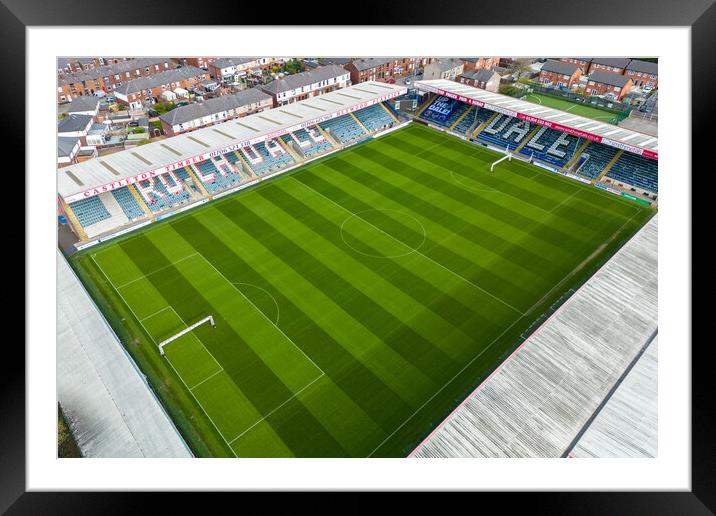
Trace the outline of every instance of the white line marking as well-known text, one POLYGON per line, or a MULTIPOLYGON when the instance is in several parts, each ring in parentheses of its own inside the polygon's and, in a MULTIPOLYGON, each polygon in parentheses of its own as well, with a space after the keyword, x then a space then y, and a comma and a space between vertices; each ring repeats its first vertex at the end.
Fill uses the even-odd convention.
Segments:
POLYGON ((139 277, 123 284, 114 288, 120 289, 154 274, 192 257, 198 253, 193 253, 189 255, 179 259, 169 264, 149 273, 143 274, 139 277))
MULTIPOLYGON (((415 250, 415 254, 419 255, 469 284, 521 315, 524 315, 524 313, 505 301, 472 282, 456 272, 448 268, 417 250, 415 250)), ((323 194, 302 182, 294 178, 291 178, 305 187, 349 213, 355 216, 382 233, 386 235, 390 238, 410 249, 412 248, 400 240, 374 225, 365 219, 354 213, 323 194)))
POLYGON ((222 366, 220 369, 195 385, 189 388, 190 391, 198 387, 207 381, 220 373, 225 371, 224 370, 222 366))
POLYGON ((202 253, 198 252, 197 254, 210 266, 249 303, 253 306, 255 310, 282 334, 288 341, 292 343, 294 347, 300 351, 313 365, 317 369, 322 373, 324 372, 307 354, 270 319, 239 289, 238 289, 234 283, 228 280, 202 253))
POLYGON ((264 416, 249 427, 243 431, 229 442, 230 445, 249 431, 266 419, 286 404, 298 396, 302 392, 312 385, 326 374, 322 372, 318 377, 313 380, 308 384, 302 388, 289 398, 264 416))
POLYGON ((548 211, 549 213, 553 213, 556 209, 569 200, 576 196, 583 189, 577 189, 576 191, 569 196, 565 198, 559 203, 549 210, 548 211))
POLYGON ((140 322, 148 319, 172 307, 168 306, 167 306, 163 308, 141 319, 140 318, 140 322))
POLYGON ((402 428, 421 410, 451 383, 456 378, 476 360, 483 354, 490 349, 493 344, 498 340, 518 322, 524 317, 522 315, 517 318, 501 333, 471 360, 426 401, 419 407, 399 426, 380 443, 367 457, 371 457, 386 442, 402 428))
MULTIPOLYGON (((215 428, 217 432, 222 438, 233 455, 237 458, 238 457, 216 424, 207 412, 197 397, 196 397, 177 370, 167 357, 167 362, 174 371, 177 376, 188 390, 204 413, 215 428)), ((136 319, 144 329, 156 347, 157 342, 138 317, 130 305, 111 281, 103 269, 92 256, 93 260, 104 276, 120 297, 136 319)))

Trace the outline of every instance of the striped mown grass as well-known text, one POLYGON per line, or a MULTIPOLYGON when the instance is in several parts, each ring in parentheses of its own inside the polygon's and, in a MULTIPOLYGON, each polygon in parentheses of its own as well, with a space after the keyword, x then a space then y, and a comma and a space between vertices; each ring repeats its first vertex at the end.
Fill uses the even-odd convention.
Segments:
POLYGON ((652 215, 652 210, 521 162, 504 162, 489 174, 495 153, 421 126, 414 125, 317 161, 298 170, 73 256, 74 266, 145 373, 197 455, 239 457, 337 457, 404 456, 517 345, 521 334, 568 290, 577 287, 652 215), (216 329, 206 324, 166 346, 166 357, 160 357, 155 344, 208 315, 214 315, 216 329))

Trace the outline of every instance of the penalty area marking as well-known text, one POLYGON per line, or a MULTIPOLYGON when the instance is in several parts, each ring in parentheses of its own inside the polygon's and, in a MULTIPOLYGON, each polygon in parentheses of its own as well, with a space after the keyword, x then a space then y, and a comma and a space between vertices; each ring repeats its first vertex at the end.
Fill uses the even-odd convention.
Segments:
POLYGON ((424 225, 415 217, 403 211, 394 209, 380 209, 376 208, 359 211, 348 216, 342 223, 340 227, 340 232, 341 238, 345 244, 354 251, 365 256, 379 258, 396 258, 406 256, 419 251, 426 241, 427 234, 424 225), (410 250, 400 254, 373 254, 358 250, 353 246, 347 242, 344 236, 344 226, 349 220, 355 219, 366 223, 382 232, 401 244, 410 250), (383 230, 375 226, 358 215, 371 211, 390 211, 404 215, 418 223, 422 232, 422 240, 417 247, 413 247, 387 233, 383 230))
MULTIPOLYGON (((199 406, 208 419, 214 427, 219 435, 223 440, 236 459, 238 457, 217 425, 208 413, 200 401, 186 383, 185 381, 168 358, 167 357, 167 362, 199 406)), ((111 281, 104 270, 92 255, 93 260, 104 276, 107 281, 119 296, 135 318, 140 324, 155 346, 158 344, 152 335, 137 316, 131 306, 122 295, 115 285, 111 281)), ((198 337, 195 338, 205 347, 203 343, 198 337)), ((177 315, 181 321, 185 323, 177 313, 177 315)), ((176 313, 176 311, 170 306, 171 309, 176 313)), ((209 354, 213 357, 209 351, 209 354)))

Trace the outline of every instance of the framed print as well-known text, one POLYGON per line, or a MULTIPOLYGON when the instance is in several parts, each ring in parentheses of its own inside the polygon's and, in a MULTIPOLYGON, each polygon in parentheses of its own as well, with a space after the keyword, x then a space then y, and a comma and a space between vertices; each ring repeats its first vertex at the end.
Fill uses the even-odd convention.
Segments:
POLYGON ((713 509, 712 399, 708 392, 708 360, 691 333, 692 162, 708 148, 714 13, 713 5, 532 6, 508 11, 491 4, 378 10, 377 23, 360 14, 349 25, 243 25, 267 22, 177 4, 144 6, 138 10, 75 9, 71 2, 43 9, 33 3, 6 2, 3 11, 8 91, 25 91, 26 106, 5 98, 17 144, 25 127, 27 337, 24 375, 9 376, 3 460, 8 470, 2 507, 18 513, 39 511, 51 502, 83 510, 137 506, 135 495, 87 496, 81 491, 550 491, 534 497, 550 513, 632 511, 706 514, 713 509))

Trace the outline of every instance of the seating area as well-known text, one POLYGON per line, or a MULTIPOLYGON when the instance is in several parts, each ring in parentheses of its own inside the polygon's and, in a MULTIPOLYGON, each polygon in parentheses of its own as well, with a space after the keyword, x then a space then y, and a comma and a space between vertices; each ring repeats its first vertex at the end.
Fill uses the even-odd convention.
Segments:
POLYGON ((100 196, 95 196, 80 200, 70 203, 69 205, 77 217, 80 223, 83 227, 87 227, 109 218, 111 215, 99 197, 100 196))
POLYGON ((612 147, 591 142, 580 156, 577 168, 577 173, 591 179, 596 179, 617 153, 619 149, 612 147))
POLYGON ((169 172, 137 183, 138 189, 152 212, 159 212, 190 200, 190 195, 183 187, 183 181, 179 175, 175 175, 174 172, 169 172))
POLYGON ((625 151, 605 176, 616 181, 625 183, 629 185, 647 190, 654 193, 658 193, 658 165, 657 161, 626 152, 625 151))
POLYGON ((468 130, 472 127, 475 122, 476 110, 480 109, 474 106, 470 106, 466 114, 460 121, 452 130, 462 134, 466 134, 468 130))
POLYGON ((516 149, 523 141, 528 134, 533 129, 534 125, 528 122, 519 120, 508 115, 498 114, 479 134, 477 138, 493 145, 499 148, 506 148, 508 147, 512 150, 516 149))
POLYGON ((240 151, 246 156, 251 168, 259 175, 273 172, 294 163, 293 157, 287 152, 281 148, 283 152, 275 157, 268 150, 265 143, 261 142, 254 145, 252 149, 248 150, 245 148, 240 151), (257 154, 252 153, 254 148, 257 154))
POLYGON ((470 108, 470 105, 447 97, 439 96, 421 113, 420 117, 427 121, 448 127, 457 121, 462 114, 470 108))
POLYGON ((316 154, 329 150, 332 146, 330 142, 323 135, 317 127, 314 126, 307 129, 300 129, 291 133, 281 136, 282 140, 289 146, 292 142, 298 145, 305 156, 310 157, 316 154))
POLYGON ((547 163, 560 167, 564 166, 571 158, 577 150, 579 143, 579 139, 568 134, 544 127, 541 127, 539 130, 521 150, 522 154, 533 157, 547 163))
POLYGON ((122 209, 122 210, 129 220, 132 220, 144 217, 146 215, 130 191, 128 187, 123 187, 116 190, 112 190, 112 194, 122 209))
POLYGON ((367 129, 371 132, 373 132, 392 126, 395 120, 380 104, 376 104, 354 112, 354 114, 367 129))
POLYGON ((320 125, 324 130, 328 129, 339 139, 341 143, 347 143, 366 136, 366 133, 360 125, 349 115, 344 115, 320 123, 320 125))

